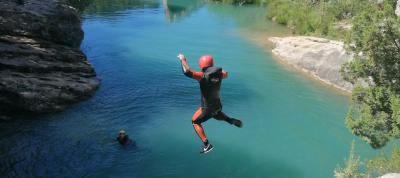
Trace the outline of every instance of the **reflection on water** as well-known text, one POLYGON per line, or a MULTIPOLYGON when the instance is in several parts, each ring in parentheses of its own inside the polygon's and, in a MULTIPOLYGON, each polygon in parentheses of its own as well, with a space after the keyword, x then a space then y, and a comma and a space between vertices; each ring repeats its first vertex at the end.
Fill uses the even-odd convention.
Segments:
POLYGON ((182 17, 190 15, 193 12, 197 10, 203 6, 205 2, 204 0, 163 0, 163 6, 166 18, 168 21, 173 22, 180 19, 182 17))
MULTIPOLYGON (((68 0, 70 4, 78 9, 82 14, 87 15, 106 15, 108 16, 115 15, 115 12, 127 10, 132 9, 156 9, 160 7, 160 0, 113 0, 115 1, 107 0, 68 0)), ((237 19, 239 23, 244 23, 253 25, 257 25, 261 28, 266 29, 265 22, 270 22, 265 20, 266 14, 265 6, 259 5, 260 10, 248 9, 242 8, 238 6, 228 6, 228 8, 221 6, 211 6, 210 11, 219 15, 232 17, 232 14, 236 20, 237 19), (257 13, 255 15, 244 11, 248 10, 253 11, 257 13), (254 20, 259 21, 254 23, 254 20), (235 11, 239 12, 241 13, 235 13, 235 11), (247 15, 251 14, 251 16, 247 15)), ((168 22, 174 22, 184 17, 188 16, 198 10, 206 4, 211 2, 206 0, 162 0, 161 4, 164 11, 165 17, 168 22)))
POLYGON ((159 6, 159 0, 68 0, 69 3, 76 8, 82 13, 87 15, 94 14, 98 14, 96 15, 110 13, 120 11, 132 9, 145 8, 158 8, 159 6))
MULTIPOLYGON (((95 15, 109 14, 114 12, 132 9, 140 9, 153 8, 155 9, 160 7, 160 0, 113 0, 115 1, 107 0, 68 0, 70 4, 76 8, 82 13, 86 15, 97 14, 95 15)), ((166 18, 168 22, 173 22, 181 18, 189 15, 203 6, 207 2, 204 0, 162 0, 162 6, 166 18)))

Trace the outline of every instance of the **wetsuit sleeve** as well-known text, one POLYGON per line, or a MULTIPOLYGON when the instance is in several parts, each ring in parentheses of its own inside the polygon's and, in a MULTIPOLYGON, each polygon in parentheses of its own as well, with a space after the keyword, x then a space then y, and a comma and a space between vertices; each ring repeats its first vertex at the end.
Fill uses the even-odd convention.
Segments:
POLYGON ((227 72, 223 70, 222 73, 222 79, 226 79, 228 76, 228 72, 227 72))
POLYGON ((192 78, 198 81, 200 81, 201 80, 203 76, 203 72, 200 72, 192 71, 189 67, 186 61, 187 60, 181 60, 182 68, 182 72, 183 70, 184 75, 190 78, 192 78))

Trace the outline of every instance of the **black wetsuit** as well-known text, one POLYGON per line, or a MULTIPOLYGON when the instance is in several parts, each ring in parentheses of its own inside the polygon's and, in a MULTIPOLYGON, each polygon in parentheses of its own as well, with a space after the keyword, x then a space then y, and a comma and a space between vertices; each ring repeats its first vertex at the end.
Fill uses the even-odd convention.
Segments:
POLYGON ((221 112, 222 110, 222 104, 220 98, 220 89, 222 82, 222 68, 216 67, 209 67, 203 71, 204 74, 201 80, 199 81, 201 93, 201 105, 202 111, 200 115, 198 117, 195 122, 200 123, 204 122, 213 117, 218 118, 224 118, 228 117, 223 113, 221 112))
POLYGON ((121 145, 125 145, 129 144, 130 140, 128 135, 125 135, 123 138, 119 137, 117 137, 117 140, 121 145))

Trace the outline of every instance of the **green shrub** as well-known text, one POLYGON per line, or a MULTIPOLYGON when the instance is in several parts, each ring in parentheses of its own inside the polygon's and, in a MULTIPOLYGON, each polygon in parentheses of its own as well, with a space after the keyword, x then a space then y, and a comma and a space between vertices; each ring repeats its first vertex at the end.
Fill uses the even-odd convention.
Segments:
POLYGON ((368 8, 371 3, 367 0, 326 0, 322 1, 316 0, 268 0, 268 17, 280 24, 287 25, 294 33, 301 34, 333 37, 336 38, 344 38, 346 33, 338 27, 337 22, 344 22, 351 23, 351 19, 356 15, 360 13, 363 9, 368 8))
POLYGON ((376 176, 380 176, 389 173, 396 173, 400 172, 400 149, 396 147, 396 148, 393 149, 392 153, 389 157, 384 154, 369 161, 368 160, 367 167, 368 171, 371 175, 376 176))
POLYGON ((396 173, 400 172, 400 148, 394 147, 392 152, 389 156, 382 153, 381 155, 374 158, 365 162, 367 163, 365 165, 356 154, 355 151, 355 145, 353 140, 351 147, 349 156, 344 167, 338 166, 334 171, 334 176, 337 178, 365 178, 378 177, 388 173, 396 173))
POLYGON ((361 163, 360 159, 355 153, 355 144, 353 140, 351 147, 349 155, 349 157, 346 162, 346 164, 344 168, 339 167, 335 169, 334 174, 336 178, 364 178, 368 177, 368 175, 361 173, 360 169, 361 167, 361 163))

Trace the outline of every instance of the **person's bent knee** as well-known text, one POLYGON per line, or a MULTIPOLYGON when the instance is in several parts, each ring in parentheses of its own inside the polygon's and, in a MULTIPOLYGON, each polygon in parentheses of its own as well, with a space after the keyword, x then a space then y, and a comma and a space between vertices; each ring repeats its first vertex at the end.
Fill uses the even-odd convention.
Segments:
POLYGON ((193 119, 192 122, 193 125, 200 125, 202 122, 198 119, 193 119))

